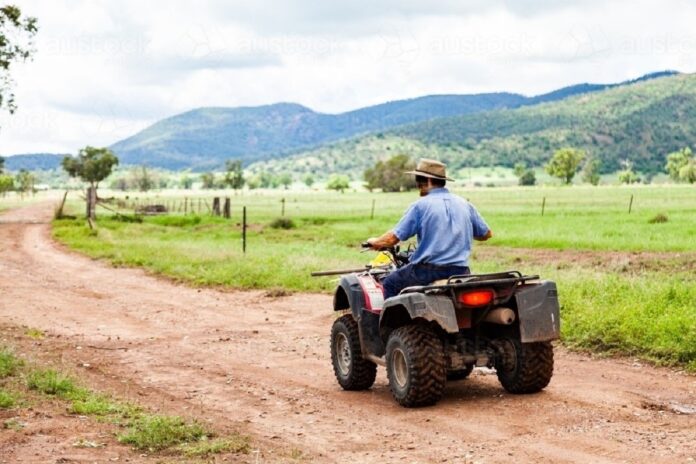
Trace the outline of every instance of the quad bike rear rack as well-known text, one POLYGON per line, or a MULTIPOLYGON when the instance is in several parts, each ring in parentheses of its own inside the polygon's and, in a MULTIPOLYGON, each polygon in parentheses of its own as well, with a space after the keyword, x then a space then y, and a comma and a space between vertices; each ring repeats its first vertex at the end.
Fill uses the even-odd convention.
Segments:
POLYGON ((446 291, 456 289, 471 287, 488 286, 496 286, 509 285, 514 286, 539 279, 539 275, 523 275, 518 271, 507 271, 509 272, 482 274, 454 275, 447 279, 447 283, 443 285, 439 285, 413 286, 403 289, 401 293, 420 293, 434 291, 446 291))

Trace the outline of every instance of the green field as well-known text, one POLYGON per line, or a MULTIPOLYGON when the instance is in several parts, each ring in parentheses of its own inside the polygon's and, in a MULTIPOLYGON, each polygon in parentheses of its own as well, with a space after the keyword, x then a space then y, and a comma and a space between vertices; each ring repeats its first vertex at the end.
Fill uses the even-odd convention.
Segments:
MULTIPOLYGON (((561 296, 564 340, 568 345, 610 352, 620 352, 696 369, 696 282, 692 267, 696 238, 696 188, 685 186, 641 186, 633 187, 601 187, 474 189, 457 191, 476 205, 494 230, 495 238, 479 247, 476 255, 493 256, 485 251, 504 246, 503 257, 474 259, 471 266, 475 272, 514 267, 558 281, 561 296), (520 257, 531 251, 517 249, 598 250, 631 258, 633 252, 655 252, 652 265, 642 268, 618 268, 600 261, 579 260, 557 253, 547 260, 533 260, 527 265, 520 257), (658 213, 667 216, 667 223, 650 223, 658 213), (546 198, 545 211, 541 216, 542 199, 546 198), (628 213, 631 194, 633 198, 632 213, 628 213)), ((299 291, 330 291, 336 283, 331 278, 313 279, 308 274, 314 270, 362 266, 372 255, 360 253, 358 244, 368 237, 381 234, 395 223, 416 194, 322 193, 297 193, 285 192, 232 195, 232 220, 209 217, 208 213, 147 217, 140 223, 125 222, 103 214, 96 232, 89 230, 83 220, 61 220, 54 223, 55 238, 93 257, 106 259, 116 265, 137 266, 193 284, 245 288, 281 288, 299 291), (249 227, 246 255, 241 252, 241 206, 247 206, 249 227), (269 226, 281 213, 281 199, 285 197, 285 216, 292 219, 295 227, 287 230, 269 226), (373 199, 376 206, 374 219, 370 219, 373 199)), ((170 204, 176 198, 162 194, 150 201, 170 204)))

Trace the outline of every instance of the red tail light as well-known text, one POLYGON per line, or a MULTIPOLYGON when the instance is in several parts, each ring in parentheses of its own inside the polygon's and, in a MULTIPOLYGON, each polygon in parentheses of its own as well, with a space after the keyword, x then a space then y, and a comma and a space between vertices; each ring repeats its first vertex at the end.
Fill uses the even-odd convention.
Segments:
POLYGON ((477 291, 464 292, 459 294, 458 297, 459 302, 466 306, 474 307, 483 306, 490 304, 493 300, 495 295, 492 290, 475 290, 477 291))

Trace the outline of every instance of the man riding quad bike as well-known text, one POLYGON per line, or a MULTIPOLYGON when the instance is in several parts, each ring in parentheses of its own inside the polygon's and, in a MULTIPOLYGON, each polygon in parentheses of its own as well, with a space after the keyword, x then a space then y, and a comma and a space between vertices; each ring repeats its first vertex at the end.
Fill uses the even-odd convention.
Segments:
POLYGON ((357 272, 335 271, 321 272, 313 275, 343 274, 334 296, 334 310, 347 312, 334 322, 331 333, 331 354, 334 371, 339 384, 346 390, 370 389, 375 380, 377 364, 386 366, 390 388, 397 403, 408 407, 432 405, 442 397, 446 381, 464 379, 477 366, 495 368, 502 386, 511 393, 534 393, 547 386, 553 373, 553 348, 550 342, 559 337, 560 327, 558 298, 555 283, 512 271, 493 274, 471 275, 467 266, 472 238, 485 240, 492 236, 491 231, 472 205, 443 188, 447 179, 444 164, 431 160, 421 160, 414 172, 422 198, 411 206, 394 230, 364 243, 364 247, 387 251, 391 264, 371 266, 357 272), (419 247, 413 252, 399 252, 395 244, 413 235, 418 235, 419 247))

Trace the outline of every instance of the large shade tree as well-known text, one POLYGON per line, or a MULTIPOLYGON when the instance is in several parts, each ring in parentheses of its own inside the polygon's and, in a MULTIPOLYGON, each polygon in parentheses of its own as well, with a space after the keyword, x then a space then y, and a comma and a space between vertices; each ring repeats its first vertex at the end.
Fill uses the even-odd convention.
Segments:
POLYGON ((566 147, 556 151, 551 159, 546 166, 547 173, 564 181, 565 184, 570 184, 572 180, 586 156, 586 153, 582 150, 566 147))
POLYGON ((118 165, 119 159, 107 148, 97 148, 88 146, 80 150, 77 157, 67 156, 62 160, 62 168, 72 177, 79 178, 85 182, 89 183, 92 188, 96 191, 100 182, 110 175, 114 167, 118 165))
POLYGON ((11 69, 14 64, 29 59, 33 53, 33 39, 38 29, 36 18, 23 15, 19 7, 12 5, 0 6, 0 110, 6 110, 12 113, 17 109, 13 87, 14 82, 11 76, 11 69))

